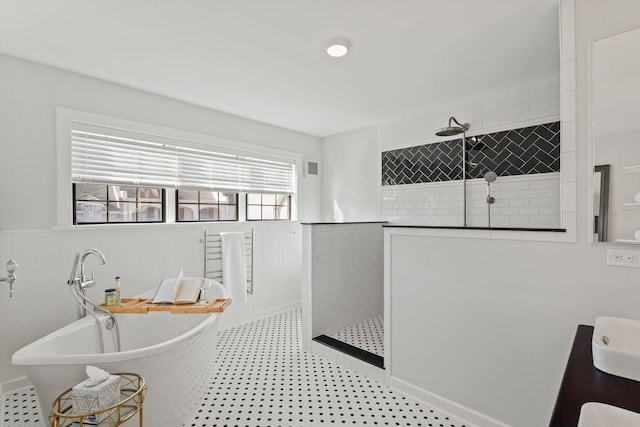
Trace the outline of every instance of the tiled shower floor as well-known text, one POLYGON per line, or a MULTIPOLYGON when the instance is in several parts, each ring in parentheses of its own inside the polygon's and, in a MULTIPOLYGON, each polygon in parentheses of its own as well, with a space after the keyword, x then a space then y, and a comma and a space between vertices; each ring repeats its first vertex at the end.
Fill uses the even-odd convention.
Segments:
MULTIPOLYGON (((233 328, 219 333, 219 342, 214 355, 217 369, 201 407, 184 426, 189 427, 247 426, 252 427, 304 427, 336 424, 356 426, 413 426, 436 427, 472 427, 467 424, 408 399, 381 384, 341 367, 334 363, 301 350, 301 311, 296 309, 233 328)), ((3 396, 3 416, 6 427, 43 427, 47 424, 34 403, 35 395, 31 388, 3 396)), ((149 426, 154 427, 174 427, 170 426, 149 426)))
POLYGON ((359 348, 382 357, 384 357, 384 340, 383 315, 379 315, 368 319, 362 322, 350 326, 343 330, 326 335, 330 337, 359 348))

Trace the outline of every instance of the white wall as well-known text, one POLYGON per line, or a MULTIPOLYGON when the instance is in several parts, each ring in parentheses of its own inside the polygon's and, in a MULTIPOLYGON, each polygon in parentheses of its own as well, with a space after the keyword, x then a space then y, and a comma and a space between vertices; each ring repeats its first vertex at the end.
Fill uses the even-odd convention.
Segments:
POLYGON ((344 221, 362 221, 379 219, 379 199, 378 195, 379 169, 378 135, 376 126, 370 127, 323 138, 323 158, 320 171, 322 178, 322 215, 324 220, 334 220, 334 200, 344 209, 344 221))
MULTIPOLYGON (((572 69, 564 68, 563 84, 571 91, 574 84, 577 91, 576 109, 569 103, 562 109, 563 120, 576 118, 576 188, 567 200, 576 199, 577 243, 560 243, 463 238, 427 230, 402 232, 390 237, 388 249, 391 253, 389 309, 391 313, 391 365, 388 370, 391 384, 424 399, 437 400, 443 398, 513 426, 539 426, 548 424, 576 329, 579 324, 593 324, 595 316, 608 315, 640 319, 640 269, 606 266, 606 246, 591 244, 590 185, 592 169, 588 156, 590 149, 588 107, 589 57, 590 44, 595 40, 640 26, 640 3, 634 0, 579 0, 575 6, 576 28, 564 26, 564 52, 576 52, 576 79, 571 78, 572 69), (407 333, 410 328, 420 333, 407 333)), ((572 23, 573 15, 563 17, 563 25, 572 23)), ((562 141, 572 143, 573 137, 562 141)))
POLYGON ((442 403, 428 394, 433 394, 513 426, 536 427, 548 424, 577 326, 581 324, 593 324, 596 316, 609 315, 639 319, 640 270, 606 266, 606 247, 581 244, 552 243, 402 235, 392 235, 391 239, 390 320, 391 353, 389 369, 390 383, 437 405, 442 403))
MULTIPOLYGON (((74 252, 93 247, 103 250, 107 259, 106 266, 98 266, 89 258, 87 268, 95 272, 98 285, 90 291, 98 300, 103 289, 112 284, 114 275, 122 275, 125 298, 158 285, 161 278, 175 275, 181 266, 188 275, 202 274, 201 239, 203 225, 177 224, 169 225, 85 227, 81 229, 51 229, 56 223, 56 107, 61 106, 160 126, 231 139, 300 153, 303 160, 321 158, 321 146, 318 138, 259 123, 106 82, 6 56, 0 55, 0 145, 3 149, 0 174, 0 265, 11 257, 19 263, 14 297, 9 299, 6 284, 0 284, 0 382, 23 375, 21 369, 11 365, 10 356, 21 346, 75 318, 75 306, 65 284, 70 270, 74 252)), ((253 224, 256 228, 257 249, 256 256, 266 262, 256 265, 256 295, 243 307, 235 306, 226 321, 229 325, 300 301, 300 233, 298 223, 253 224)), ((299 183, 299 217, 311 221, 320 219, 321 188, 319 180, 309 180, 301 176, 299 183)), ((209 224, 211 232, 244 228, 249 224, 209 224)))

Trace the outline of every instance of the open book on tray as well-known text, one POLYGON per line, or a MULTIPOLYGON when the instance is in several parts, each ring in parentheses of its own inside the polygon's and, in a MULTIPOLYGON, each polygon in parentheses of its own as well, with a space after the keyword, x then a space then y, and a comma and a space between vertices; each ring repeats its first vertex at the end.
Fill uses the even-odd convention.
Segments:
POLYGON ((204 278, 190 277, 183 277, 183 271, 181 270, 177 278, 173 278, 163 279, 152 301, 151 302, 155 304, 165 303, 170 304, 188 304, 197 302, 200 293, 204 278))

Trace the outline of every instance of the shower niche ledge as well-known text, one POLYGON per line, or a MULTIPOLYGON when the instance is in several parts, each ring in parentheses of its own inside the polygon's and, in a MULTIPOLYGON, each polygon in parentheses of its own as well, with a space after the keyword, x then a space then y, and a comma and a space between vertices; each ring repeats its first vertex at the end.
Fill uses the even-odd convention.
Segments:
POLYGON ((500 231, 509 231, 554 232, 566 232, 566 228, 556 228, 512 227, 494 227, 472 226, 451 226, 429 225, 414 225, 392 224, 386 224, 382 227, 389 228, 401 228, 434 229, 470 230, 477 230, 500 231))

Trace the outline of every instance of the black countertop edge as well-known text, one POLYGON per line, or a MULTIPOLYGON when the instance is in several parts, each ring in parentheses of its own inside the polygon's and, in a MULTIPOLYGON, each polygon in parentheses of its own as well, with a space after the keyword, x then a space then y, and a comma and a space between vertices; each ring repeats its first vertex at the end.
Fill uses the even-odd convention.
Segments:
POLYGON ((374 224, 378 223, 382 224, 386 224, 389 222, 387 221, 355 221, 351 222, 303 222, 300 224, 305 225, 342 225, 363 224, 374 224))
POLYGON ((391 224, 387 224, 382 227, 393 228, 413 228, 436 229, 449 229, 472 230, 486 230, 493 231, 491 230, 506 231, 522 231, 545 232, 566 232, 566 229, 562 228, 533 228, 511 227, 486 227, 466 226, 468 227, 460 226, 442 226, 420 225, 405 225, 391 224))

